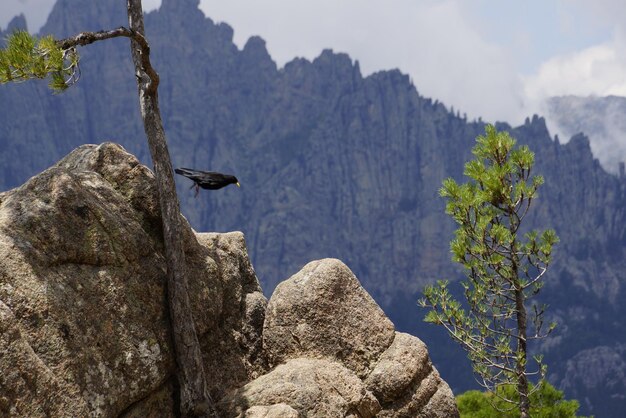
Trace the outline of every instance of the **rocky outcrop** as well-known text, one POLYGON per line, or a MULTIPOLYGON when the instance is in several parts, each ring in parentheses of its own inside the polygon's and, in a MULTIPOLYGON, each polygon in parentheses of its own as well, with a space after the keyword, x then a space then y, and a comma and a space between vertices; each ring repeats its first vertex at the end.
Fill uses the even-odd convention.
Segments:
MULTIPOLYGON (((0 194, 0 416, 57 417, 74 416, 115 417, 176 416, 174 365, 166 301, 165 272, 160 217, 152 172, 117 144, 82 145, 51 168, 16 189, 0 194)), ((391 322, 344 264, 332 258, 313 262, 278 287, 269 305, 263 296, 241 233, 196 233, 184 222, 184 239, 191 304, 211 393, 224 417, 448 417, 456 415, 453 395, 431 364, 424 344, 418 338, 395 332, 391 322)))
MULTIPOLYGON (((54 166, 16 189, 0 194, 0 386, 0 415, 37 417, 50 416, 145 416, 173 403, 171 383, 173 364, 165 290, 165 267, 159 214, 152 173, 117 144, 82 146, 54 166)), ((195 235, 185 222, 185 244, 191 302, 213 396, 219 396, 228 389, 238 387, 259 374, 264 368, 260 355, 262 322, 266 302, 248 258, 242 233, 195 235)))
POLYGON ((302 416, 333 417, 355 416, 362 417, 453 417, 458 415, 452 393, 431 363, 425 346, 418 338, 394 331, 393 325, 361 285, 354 275, 340 260, 325 259, 308 263, 302 270, 278 286, 269 301, 263 331, 263 345, 270 366, 276 366, 272 371, 224 397, 219 406, 225 416, 246 416, 248 408, 285 403, 297 410, 302 416))

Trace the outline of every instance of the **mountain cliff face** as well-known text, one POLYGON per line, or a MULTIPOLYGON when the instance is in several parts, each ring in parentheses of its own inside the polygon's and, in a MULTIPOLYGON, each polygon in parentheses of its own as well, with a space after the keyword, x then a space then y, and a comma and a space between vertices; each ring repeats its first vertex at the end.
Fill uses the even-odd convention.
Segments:
MULTIPOLYGON (((347 56, 327 50, 311 62, 298 58, 278 69, 269 55, 261 38, 252 37, 241 51, 232 42, 233 30, 226 24, 215 24, 197 9, 197 1, 165 1, 160 10, 145 16, 155 66, 161 75, 160 100, 174 165, 236 173, 243 187, 203 193, 195 200, 188 181, 178 178, 183 211, 195 229, 225 231, 236 229, 246 232, 251 258, 267 292, 313 258, 338 257, 348 264, 397 325, 442 348, 432 356, 445 379, 458 391, 473 384, 464 354, 447 340, 439 329, 421 324, 424 313, 416 307, 417 292, 426 284, 440 278, 457 279, 462 274, 449 260, 449 244, 454 227, 437 192, 444 177, 460 178, 476 136, 484 132, 484 124, 453 115, 443 104, 420 95, 407 76, 393 69, 362 77, 358 63, 347 56)), ((599 366, 597 372, 606 387, 593 393, 586 391, 587 377, 582 359, 601 358, 600 365, 616 355, 623 360, 625 310, 620 301, 626 294, 626 180, 606 173, 592 155, 587 138, 580 134, 564 145, 551 138, 541 117, 534 117, 518 128, 497 124, 536 152, 536 171, 547 179, 529 221, 536 228, 555 228, 561 239, 541 297, 550 305, 550 312, 560 324, 554 336, 543 344, 553 383, 583 401, 587 411, 602 416, 621 416, 626 409, 624 374, 614 380, 611 368, 599 366)), ((0 101, 15 105, 0 116, 0 189, 15 186, 79 144, 115 138, 143 161, 147 159, 127 41, 117 40, 82 49, 83 79, 64 95, 49 95, 43 82, 0 87, 0 101)), ((80 0, 59 0, 43 30, 61 37, 86 29, 96 30, 125 24, 123 5, 108 0, 89 10, 77 6, 80 0)))

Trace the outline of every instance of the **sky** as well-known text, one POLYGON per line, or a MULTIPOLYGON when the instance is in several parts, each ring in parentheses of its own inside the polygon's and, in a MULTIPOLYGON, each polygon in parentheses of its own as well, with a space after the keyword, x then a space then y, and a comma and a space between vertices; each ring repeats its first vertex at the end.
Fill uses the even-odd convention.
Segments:
MULTIPOLYGON (((234 41, 241 48, 250 36, 259 35, 266 40, 268 50, 280 67, 295 57, 316 58, 324 48, 347 53, 359 63, 364 76, 380 70, 396 68, 410 75, 420 94, 439 100, 473 119, 479 117, 487 121, 506 121, 515 125, 522 123, 526 116, 543 112, 543 99, 556 95, 626 95, 626 0, 305 0, 200 0, 200 8, 214 21, 225 22, 234 27, 234 41)), ((0 0, 0 27, 4 28, 13 16, 24 12, 31 32, 42 26, 55 0, 0 0)), ((149 10, 159 7, 161 0, 144 0, 144 9, 149 10)))

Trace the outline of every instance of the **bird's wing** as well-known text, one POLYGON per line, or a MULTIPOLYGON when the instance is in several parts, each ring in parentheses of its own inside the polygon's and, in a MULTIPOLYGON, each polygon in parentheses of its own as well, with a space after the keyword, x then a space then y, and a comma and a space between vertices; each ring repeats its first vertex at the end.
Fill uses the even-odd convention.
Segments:
POLYGON ((196 174, 215 175, 220 175, 221 173, 210 171, 205 171, 187 168, 182 167, 180 168, 176 168, 175 171, 176 173, 184 175, 189 174, 196 174))
POLYGON ((183 168, 177 168, 174 170, 176 174, 182 175, 193 180, 205 180, 220 173, 204 171, 192 169, 181 167, 183 168))

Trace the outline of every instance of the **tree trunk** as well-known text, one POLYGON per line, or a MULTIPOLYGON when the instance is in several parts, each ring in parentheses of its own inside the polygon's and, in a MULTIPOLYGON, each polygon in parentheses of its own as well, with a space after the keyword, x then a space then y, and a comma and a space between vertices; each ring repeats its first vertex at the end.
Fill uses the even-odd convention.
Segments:
MULTIPOLYGON (((145 65, 149 57, 147 47, 142 49, 138 43, 131 39, 131 50, 137 78, 141 113, 154 167, 163 226, 163 232, 167 269, 167 288, 170 318, 172 327, 177 368, 177 376, 180 393, 180 412, 183 417, 216 417, 213 403, 208 392, 200 348, 191 311, 185 269, 186 265, 182 239, 182 228, 179 205, 174 182, 170 157, 162 124, 157 95, 158 77, 151 67, 147 69, 145 65)), ((127 7, 130 29, 144 36, 143 14, 141 0, 127 0, 127 7)))
POLYGON ((517 312, 518 344, 517 350, 518 358, 516 365, 516 369, 518 384, 518 392, 520 397, 519 406, 521 414, 521 418, 529 418, 530 401, 528 395, 528 379, 526 374, 527 348, 526 334, 527 334, 526 312, 524 304, 524 297, 522 289, 516 291, 516 308, 517 312))
MULTIPOLYGON (((528 379, 526 374, 527 352, 527 317, 525 305, 525 297, 519 277, 519 269, 518 271, 519 262, 517 254, 517 243, 514 239, 511 244, 512 264, 512 273, 513 285, 515 289, 515 298, 517 326, 517 359, 516 363, 517 389, 519 397, 520 418, 529 418, 530 403, 528 395, 528 379)), ((518 224, 512 223, 509 228, 512 233, 517 229, 518 224)), ((513 219, 514 208, 509 208, 509 218, 513 219)))

